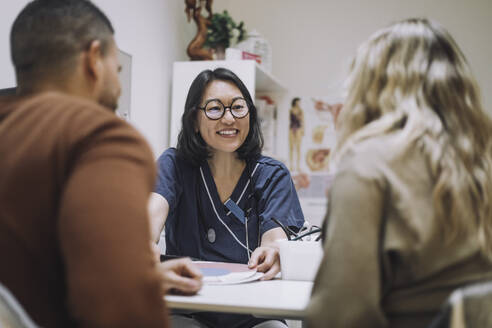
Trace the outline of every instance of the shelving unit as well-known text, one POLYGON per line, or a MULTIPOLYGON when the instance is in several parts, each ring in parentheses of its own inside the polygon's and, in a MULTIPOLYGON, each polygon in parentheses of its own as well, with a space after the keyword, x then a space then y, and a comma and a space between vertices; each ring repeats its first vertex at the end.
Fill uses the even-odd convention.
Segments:
POLYGON ((170 146, 175 147, 177 142, 177 137, 181 127, 181 117, 183 113, 187 94, 192 82, 199 73, 206 69, 213 69, 223 67, 231 70, 240 78, 248 89, 253 99, 258 95, 268 95, 277 101, 283 97, 287 94, 287 89, 273 76, 264 70, 253 60, 225 60, 223 61, 199 61, 175 62, 173 68, 172 97, 172 104, 170 122, 170 137, 169 135, 170 146))
POLYGON ((263 68, 256 63, 257 62, 252 61, 255 66, 256 70, 255 69, 256 74, 255 76, 256 86, 256 90, 260 93, 287 93, 287 88, 282 85, 279 80, 269 73, 263 70, 263 68))

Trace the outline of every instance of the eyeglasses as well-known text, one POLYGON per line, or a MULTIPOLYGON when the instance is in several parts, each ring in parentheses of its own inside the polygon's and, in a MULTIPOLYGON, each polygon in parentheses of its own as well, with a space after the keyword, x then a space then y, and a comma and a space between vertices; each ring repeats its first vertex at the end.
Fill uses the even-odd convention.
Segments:
POLYGON ((230 106, 226 106, 218 99, 213 99, 209 100, 205 103, 204 107, 196 107, 199 109, 204 110, 205 114, 209 119, 214 120, 219 120, 225 115, 226 109, 229 109, 231 113, 234 118, 239 119, 245 117, 249 112, 249 107, 245 99, 240 97, 236 97, 238 98, 234 98, 230 106))

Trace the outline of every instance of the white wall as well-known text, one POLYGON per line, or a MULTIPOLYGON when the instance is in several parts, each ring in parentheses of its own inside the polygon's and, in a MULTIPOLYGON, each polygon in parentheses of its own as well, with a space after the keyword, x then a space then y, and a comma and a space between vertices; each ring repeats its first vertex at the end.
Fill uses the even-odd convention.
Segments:
MULTIPOLYGON (((214 12, 221 12, 226 8, 236 22, 244 21, 248 30, 257 29, 271 44, 273 54, 272 58, 273 74, 288 88, 290 93, 279 106, 280 111, 277 134, 278 159, 285 160, 288 156, 288 100, 295 96, 305 97, 318 96, 341 97, 343 82, 353 55, 359 44, 380 28, 401 19, 417 16, 435 19, 445 26, 455 38, 465 54, 481 87, 485 108, 492 115, 492 0, 357 0, 338 1, 334 0, 214 0, 214 12)), ((304 214, 313 223, 320 223, 325 212, 325 203, 312 203, 302 202, 304 214)))
POLYGON ((9 37, 11 26, 16 16, 28 1, 26 0, 7 0, 2 3, 0 17, 0 88, 12 87, 16 85, 14 72, 10 57, 10 52, 9 37))
MULTIPOLYGON (((143 1, 129 0, 95 0, 94 3, 100 7, 108 16, 112 22, 116 31, 115 36, 119 48, 132 55, 132 74, 131 121, 148 140, 156 156, 160 154, 168 145, 168 126, 170 107, 170 98, 172 71, 172 62, 186 59, 185 51, 187 44, 191 39, 193 26, 185 21, 184 2, 176 0, 147 0, 143 1)), ((0 17, 0 88, 7 87, 15 85, 15 78, 10 59, 10 49, 8 40, 11 24, 19 12, 28 1, 24 0, 7 0, 2 6, 0 17)))
POLYGON ((250 0, 246 1, 228 0, 214 0, 214 12, 226 9, 236 21, 243 20, 248 29, 256 28, 270 41, 273 51, 273 74, 292 91, 301 96, 330 95, 339 91, 350 61, 358 45, 378 29, 398 20, 414 16, 423 16, 437 20, 449 30, 463 50, 469 61, 481 88, 486 109, 492 113, 492 28, 492 0, 415 0, 411 1, 397 0, 347 0, 343 1, 325 0, 250 0))
POLYGON ((96 4, 106 13, 114 25, 116 42, 121 49, 132 55, 132 79, 131 120, 135 125, 145 136, 151 145, 157 157, 168 146, 168 126, 169 122, 172 69, 172 62, 186 59, 185 52, 188 38, 182 35, 190 29, 185 19, 184 8, 184 2, 173 0, 147 0, 143 1, 129 0, 95 0, 96 4))
MULTIPOLYGON (((492 66, 489 61, 492 56, 492 0, 416 0, 412 1, 394 0, 348 0, 344 1, 310 0, 303 1, 295 0, 214 0, 214 12, 227 9, 236 20, 244 20, 248 28, 257 28, 271 43, 273 51, 273 74, 294 93, 298 96, 329 95, 340 92, 340 87, 347 70, 348 64, 358 45, 377 29, 393 21, 412 16, 424 16, 438 20, 454 35, 468 59, 481 87, 486 109, 492 114, 492 66)), ((184 0, 94 0, 110 18, 116 30, 116 39, 120 48, 133 56, 132 99, 132 120, 137 128, 145 135, 157 156, 168 144, 168 130, 172 68, 172 62, 187 59, 185 48, 196 32, 194 24, 186 22, 184 11, 184 0)), ((0 88, 14 86, 15 80, 10 61, 8 38, 11 25, 15 17, 28 0, 3 0, 0 16, 0 88)))

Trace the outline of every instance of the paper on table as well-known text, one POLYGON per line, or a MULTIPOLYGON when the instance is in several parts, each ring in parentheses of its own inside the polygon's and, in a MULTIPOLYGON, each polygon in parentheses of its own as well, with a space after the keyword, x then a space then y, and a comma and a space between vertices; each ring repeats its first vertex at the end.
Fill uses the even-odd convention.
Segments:
POLYGON ((194 263, 201 271, 203 275, 203 282, 206 284, 235 284, 248 282, 260 279, 263 275, 263 273, 252 270, 245 264, 218 262, 213 262, 199 261, 194 263))

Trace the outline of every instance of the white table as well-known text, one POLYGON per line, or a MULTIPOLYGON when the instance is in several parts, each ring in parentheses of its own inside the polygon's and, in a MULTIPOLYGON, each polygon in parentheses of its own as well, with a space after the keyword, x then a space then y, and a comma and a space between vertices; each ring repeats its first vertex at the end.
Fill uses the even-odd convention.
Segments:
POLYGON ((305 316, 307 307, 310 297, 313 283, 305 281, 294 281, 275 279, 268 281, 258 281, 249 283, 230 285, 204 285, 197 295, 191 296, 184 296, 168 295, 164 297, 169 308, 180 310, 205 311, 222 312, 242 314, 251 314, 259 317, 280 318, 302 320, 305 316))

